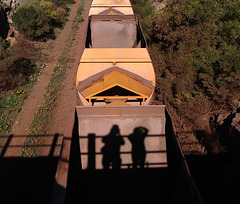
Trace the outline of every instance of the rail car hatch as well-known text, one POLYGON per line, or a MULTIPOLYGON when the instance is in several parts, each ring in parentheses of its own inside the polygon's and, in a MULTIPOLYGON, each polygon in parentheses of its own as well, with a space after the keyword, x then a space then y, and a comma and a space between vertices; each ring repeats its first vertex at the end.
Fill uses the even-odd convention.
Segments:
POLYGON ((86 48, 137 48, 135 47, 142 48, 146 48, 146 42, 142 32, 138 17, 135 15, 117 15, 116 11, 110 9, 107 14, 93 15, 89 17, 89 22, 86 41, 86 48))

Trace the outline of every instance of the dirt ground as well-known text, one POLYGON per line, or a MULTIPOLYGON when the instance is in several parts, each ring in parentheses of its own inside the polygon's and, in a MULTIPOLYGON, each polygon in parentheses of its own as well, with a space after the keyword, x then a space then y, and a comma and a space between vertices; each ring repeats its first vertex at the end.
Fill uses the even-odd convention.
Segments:
MULTIPOLYGON (((54 155, 57 156, 60 150, 60 146, 62 139, 61 134, 64 134, 64 129, 71 115, 74 111, 74 107, 79 104, 79 100, 75 86, 76 75, 79 62, 84 49, 88 19, 88 15, 91 3, 91 0, 85 0, 85 7, 82 16, 84 21, 79 24, 79 28, 76 34, 72 47, 67 50, 67 53, 71 58, 69 65, 71 67, 66 70, 66 75, 62 83, 62 87, 58 95, 56 104, 52 112, 52 119, 48 125, 47 130, 48 136, 45 136, 42 143, 47 145, 47 147, 41 149, 41 156, 45 156, 49 154, 54 137, 56 133, 59 134, 56 142, 59 147, 55 149, 54 155)), ((42 104, 44 97, 43 97, 46 92, 46 88, 51 78, 51 74, 62 52, 64 51, 67 40, 72 28, 72 24, 77 12, 77 8, 80 0, 76 0, 75 4, 72 7, 69 19, 61 33, 55 41, 46 43, 46 52, 50 54, 47 62, 47 66, 43 69, 38 81, 34 86, 29 96, 22 107, 22 111, 20 112, 13 125, 11 133, 11 138, 8 138, 8 147, 5 151, 3 156, 7 157, 18 156, 25 141, 29 126, 33 119, 38 106, 42 104)))

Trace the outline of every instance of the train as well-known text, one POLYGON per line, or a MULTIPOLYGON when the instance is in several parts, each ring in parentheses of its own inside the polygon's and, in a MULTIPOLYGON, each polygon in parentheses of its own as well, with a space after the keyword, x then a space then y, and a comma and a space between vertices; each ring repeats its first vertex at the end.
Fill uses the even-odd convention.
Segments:
POLYGON ((107 1, 93 0, 89 14, 89 18, 86 41, 86 47, 82 56, 78 69, 76 83, 77 88, 80 99, 83 105, 97 106, 106 105, 148 105, 153 95, 156 84, 155 79, 155 72, 148 52, 146 46, 146 42, 143 34, 138 16, 134 14, 129 0, 115 0, 107 1))
POLYGON ((55 177, 55 182, 52 197, 52 203, 92 203, 96 202, 111 203, 131 203, 135 202, 154 203, 174 203, 178 202, 191 203, 204 203, 196 185, 190 173, 169 113, 165 105, 152 105, 156 83, 156 78, 154 68, 147 48, 147 44, 140 23, 140 17, 133 12, 130 0, 93 0, 90 8, 86 35, 85 48, 80 60, 77 70, 76 83, 76 88, 81 106, 76 107, 73 116, 66 129, 64 136, 60 155, 55 177))

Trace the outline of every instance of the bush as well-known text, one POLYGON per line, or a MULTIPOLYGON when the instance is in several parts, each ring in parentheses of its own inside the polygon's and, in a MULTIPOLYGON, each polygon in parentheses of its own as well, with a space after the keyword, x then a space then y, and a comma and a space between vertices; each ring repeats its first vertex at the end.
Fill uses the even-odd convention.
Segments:
POLYGON ((67 4, 68 1, 63 1, 66 3, 60 6, 59 5, 63 3, 50 1, 46 1, 28 0, 21 5, 13 15, 12 19, 15 27, 18 30, 26 37, 33 40, 45 40, 49 38, 55 38, 54 33, 54 28, 63 26, 62 25, 66 22, 67 18, 67 14, 68 9, 67 4))
POLYGON ((10 46, 9 43, 4 40, 3 41, 0 37, 0 52, 1 50, 0 57, 0 90, 9 90, 14 88, 18 85, 22 85, 26 83, 27 76, 28 76, 32 73, 33 69, 32 59, 35 50, 32 44, 27 40, 22 37, 17 37, 16 40, 14 47, 10 46))
POLYGON ((54 20, 59 24, 61 24, 65 22, 66 21, 66 17, 64 16, 66 16, 66 12, 63 8, 59 7, 56 9, 56 14, 54 20))
POLYGON ((31 39, 38 39, 50 33, 50 26, 43 11, 40 9, 31 6, 27 7, 20 7, 13 15, 12 19, 15 27, 28 38, 31 39))
POLYGON ((35 48, 32 42, 28 40, 22 35, 18 35, 15 37, 16 41, 14 43, 14 54, 17 54, 24 58, 29 60, 33 59, 35 52, 35 48))
POLYGON ((12 55, 0 61, 0 89, 5 90, 10 90, 16 87, 17 86, 22 85, 26 83, 26 76, 30 75, 32 71, 32 64, 30 60, 20 57, 22 56, 16 55, 12 55))
POLYGON ((156 72, 156 76, 157 86, 156 91, 157 95, 156 98, 160 100, 171 109, 171 114, 175 114, 174 122, 178 131, 191 131, 196 130, 196 137, 207 147, 208 152, 215 153, 219 153, 224 151, 214 129, 209 123, 209 119, 222 111, 233 111, 236 107, 235 101, 239 101, 240 95, 240 69, 239 34, 240 26, 239 22, 240 16, 240 0, 226 0, 222 1, 210 0, 174 0, 156 14, 152 20, 151 41, 150 52, 156 72))
POLYGON ((66 13, 65 9, 61 8, 62 7, 57 7, 57 9, 55 9, 55 7, 52 2, 46 1, 41 1, 40 6, 43 10, 45 14, 49 19, 52 23, 54 25, 60 26, 65 22, 66 18, 66 13))
POLYGON ((58 7, 63 7, 61 8, 67 9, 68 4, 72 4, 76 1, 74 0, 52 0, 52 2, 56 4, 58 7))
POLYGON ((234 0, 217 1, 213 0, 177 0, 168 5, 165 9, 160 11, 154 18, 152 25, 151 37, 152 43, 155 47, 158 47, 158 53, 166 64, 162 67, 158 67, 160 75, 158 80, 166 81, 170 84, 168 89, 166 95, 170 96, 171 103, 177 105, 184 101, 183 95, 189 95, 194 98, 198 95, 214 104, 216 110, 224 104, 231 109, 231 101, 240 97, 240 86, 239 82, 240 78, 240 56, 239 47, 236 41, 239 31, 240 7, 240 0, 234 0))
POLYGON ((151 19, 155 14, 155 8, 150 0, 131 0, 132 5, 134 12, 135 13, 139 15, 141 19, 141 24, 145 37, 147 41, 150 39, 150 32, 151 24, 149 23, 151 19))
POLYGON ((6 40, 2 39, 2 37, 0 37, 0 60, 5 58, 7 55, 7 49, 10 45, 10 43, 6 40))

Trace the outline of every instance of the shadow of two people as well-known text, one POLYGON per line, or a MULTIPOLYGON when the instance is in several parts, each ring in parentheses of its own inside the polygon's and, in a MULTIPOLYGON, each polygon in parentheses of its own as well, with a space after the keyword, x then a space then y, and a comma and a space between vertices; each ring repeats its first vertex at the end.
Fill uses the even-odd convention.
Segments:
MULTIPOLYGON (((120 169, 122 160, 121 161, 120 152, 120 147, 125 144, 123 137, 120 135, 120 131, 118 125, 114 125, 111 129, 109 134, 102 139, 102 141, 105 145, 101 150, 103 157, 102 161, 103 169, 107 170, 108 168, 109 170, 111 165, 113 169, 120 169)), ((140 168, 144 168, 146 153, 144 142, 145 138, 146 137, 148 133, 148 129, 144 127, 136 127, 133 132, 133 133, 128 136, 128 138, 130 141, 132 145, 132 156, 133 168, 138 168, 136 167, 140 166, 140 168)))

